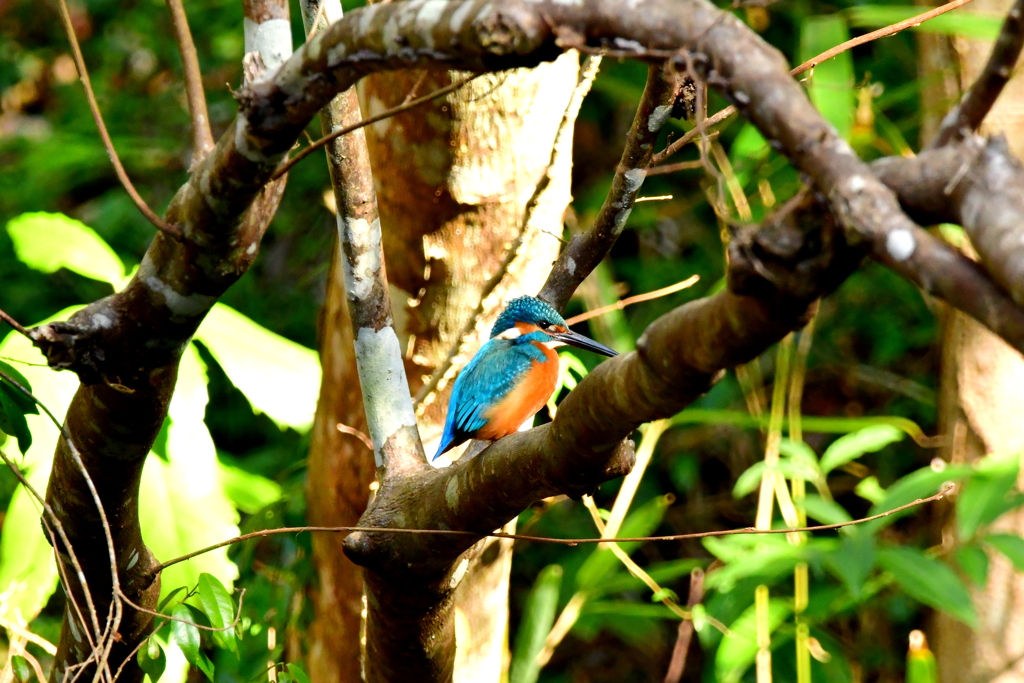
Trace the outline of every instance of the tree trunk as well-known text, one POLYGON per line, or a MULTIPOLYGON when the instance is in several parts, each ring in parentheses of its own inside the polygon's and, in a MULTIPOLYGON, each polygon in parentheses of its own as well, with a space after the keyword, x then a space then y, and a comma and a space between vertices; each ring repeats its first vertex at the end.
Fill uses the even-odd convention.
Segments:
MULTIPOLYGON (((420 405, 419 423, 429 457, 439 441, 451 382, 460 367, 483 341, 498 312, 510 297, 535 292, 558 253, 564 211, 569 203, 571 132, 579 102, 569 105, 579 77, 578 56, 571 53, 538 68, 481 77, 443 99, 368 127, 367 134, 375 176, 396 330, 406 351, 406 366, 413 395, 419 390, 461 340, 461 350, 437 386, 420 405), (511 247, 515 256, 506 262, 511 247)), ((309 515, 312 524, 354 525, 366 506, 374 471, 371 453, 356 438, 335 429, 338 421, 365 432, 365 416, 358 386, 341 272, 333 267, 324 310, 321 349, 325 377, 311 446, 309 515)), ((506 660, 508 579, 511 566, 511 542, 490 540, 480 543, 456 593, 456 635, 458 644, 455 680, 473 683, 499 680, 506 660)), ((362 597, 359 571, 341 552, 342 538, 325 534, 314 539, 320 586, 315 621, 310 633, 310 674, 317 682, 358 680, 358 638, 362 597)), ((419 97, 461 76, 442 71, 381 74, 367 79, 362 94, 364 114, 368 116, 401 103, 413 88, 419 97)))
MULTIPOLYGON (((993 452, 1021 451, 1024 447, 1024 432, 1019 425, 1020 408, 1024 405, 1024 358, 995 335, 961 312, 947 308, 944 321, 940 408, 940 432, 951 439, 946 448, 946 458, 956 462, 973 462, 993 452)), ((983 588, 972 590, 980 624, 976 631, 942 613, 936 616, 934 644, 942 683, 1024 683, 1024 606, 1024 579, 1001 554, 991 553, 988 580, 983 588)), ((925 110, 940 112, 924 125, 926 140, 931 138, 942 114, 977 77, 992 50, 989 42, 931 35, 922 45, 926 84, 925 110), (959 70, 959 83, 950 66, 949 56, 956 60, 959 70)), ((986 118, 982 133, 1005 133, 1011 150, 1019 156, 1024 149, 1024 77, 1013 77, 986 118)), ((1024 535, 1024 511, 1014 511, 998 519, 991 530, 1024 535)), ((965 10, 986 14, 1005 14, 1012 4, 1007 0, 979 0, 965 10)), ((951 521, 943 536, 952 542, 955 532, 951 521)), ((964 249, 974 256, 969 244, 964 249)))

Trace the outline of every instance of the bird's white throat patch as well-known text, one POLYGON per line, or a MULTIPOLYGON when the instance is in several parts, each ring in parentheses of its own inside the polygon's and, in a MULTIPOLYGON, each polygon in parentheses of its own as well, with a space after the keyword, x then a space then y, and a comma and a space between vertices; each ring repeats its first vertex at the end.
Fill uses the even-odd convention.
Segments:
POLYGON ((522 332, 516 327, 514 326, 498 334, 496 338, 500 339, 509 340, 515 339, 521 336, 522 332))

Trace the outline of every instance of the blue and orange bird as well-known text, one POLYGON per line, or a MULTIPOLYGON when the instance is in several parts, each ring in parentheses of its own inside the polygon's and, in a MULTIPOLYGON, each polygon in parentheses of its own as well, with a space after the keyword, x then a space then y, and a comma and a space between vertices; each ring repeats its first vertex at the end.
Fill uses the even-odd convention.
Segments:
POLYGON ((455 382, 449 403, 446 422, 440 446, 433 459, 470 439, 493 441, 514 433, 527 420, 544 406, 556 388, 559 372, 559 359, 553 348, 566 344, 611 357, 618 354, 613 350, 569 329, 561 315, 551 306, 535 297, 521 296, 510 301, 493 326, 489 339, 463 370, 455 382))

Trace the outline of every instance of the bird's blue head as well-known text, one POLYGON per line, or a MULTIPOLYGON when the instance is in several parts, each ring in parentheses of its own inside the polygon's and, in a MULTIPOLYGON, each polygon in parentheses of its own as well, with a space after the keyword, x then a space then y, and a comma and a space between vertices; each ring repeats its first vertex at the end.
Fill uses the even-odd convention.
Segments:
POLYGON ((523 338, 553 345, 567 344, 609 356, 618 355, 615 351, 603 345, 569 329, 563 317, 550 305, 536 297, 528 296, 521 296, 510 301, 493 326, 490 334, 490 338, 515 339, 523 338))

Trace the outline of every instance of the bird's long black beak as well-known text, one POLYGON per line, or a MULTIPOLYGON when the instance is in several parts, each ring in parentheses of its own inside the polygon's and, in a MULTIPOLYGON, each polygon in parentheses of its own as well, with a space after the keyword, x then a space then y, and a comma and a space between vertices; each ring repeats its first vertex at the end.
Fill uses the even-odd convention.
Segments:
POLYGON ((617 352, 585 336, 568 329, 565 333, 548 333, 551 337, 568 345, 587 350, 610 357, 618 356, 617 352))

